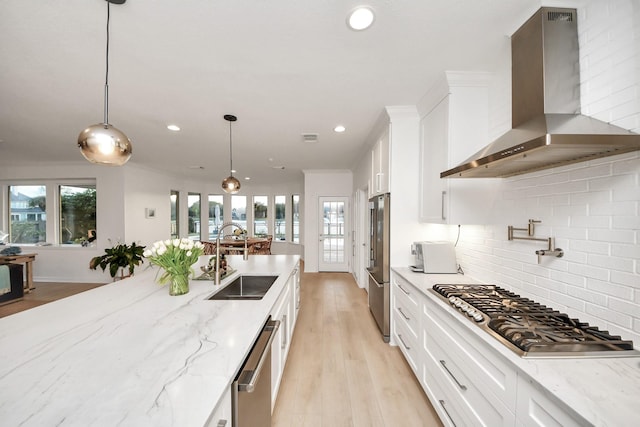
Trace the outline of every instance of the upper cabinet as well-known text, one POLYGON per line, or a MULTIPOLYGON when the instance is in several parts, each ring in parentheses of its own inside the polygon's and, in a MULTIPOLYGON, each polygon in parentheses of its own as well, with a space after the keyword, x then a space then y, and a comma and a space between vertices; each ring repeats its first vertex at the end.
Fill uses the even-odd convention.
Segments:
POLYGON ((382 135, 378 139, 371 152, 371 175, 370 196, 373 196, 389 192, 390 186, 390 137, 389 126, 384 128, 382 135))
POLYGON ((418 106, 418 112, 420 116, 420 167, 419 214, 421 222, 449 224, 485 224, 489 222, 488 214, 497 189, 496 179, 478 180, 457 179, 453 180, 440 178, 440 173, 460 163, 484 147, 488 141, 488 84, 491 74, 480 72, 446 72, 444 77, 423 97, 418 106))

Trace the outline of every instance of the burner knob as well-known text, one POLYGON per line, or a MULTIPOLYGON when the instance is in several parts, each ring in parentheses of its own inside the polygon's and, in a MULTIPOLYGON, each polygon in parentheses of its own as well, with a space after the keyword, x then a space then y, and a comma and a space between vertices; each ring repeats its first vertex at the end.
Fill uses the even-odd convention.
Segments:
POLYGON ((460 309, 464 312, 466 312, 472 308, 467 304, 465 303, 462 303, 460 309))
POLYGON ((476 312, 473 316, 474 321, 478 322, 482 322, 483 321, 483 317, 481 313, 480 312, 476 312))
POLYGON ((466 312, 467 316, 472 317, 476 314, 476 310, 474 308, 470 307, 466 312))
POLYGON ((457 298, 454 296, 450 296, 448 299, 448 300, 450 303, 450 304, 454 305, 457 298))
POLYGON ((458 298, 457 297, 454 303, 454 306, 458 308, 460 308, 462 306, 463 302, 458 298))

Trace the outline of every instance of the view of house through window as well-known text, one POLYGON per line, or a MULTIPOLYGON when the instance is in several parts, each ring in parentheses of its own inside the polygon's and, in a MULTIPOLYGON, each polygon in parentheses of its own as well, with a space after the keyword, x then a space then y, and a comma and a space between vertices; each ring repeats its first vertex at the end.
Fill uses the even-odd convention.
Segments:
POLYGON ((299 227, 300 221, 300 210, 299 212, 300 196, 298 195, 292 195, 292 242, 297 243, 301 242, 300 241, 299 227))
POLYGON ((32 244, 46 241, 46 185, 22 185, 20 186, 9 186, 9 210, 10 208, 9 241, 12 243, 21 243, 32 244))
POLYGON ((223 196, 221 195, 209 195, 208 198, 209 207, 208 205, 209 212, 208 216, 209 238, 210 241, 216 239, 219 227, 223 224, 224 213, 223 196))
POLYGON ((242 196, 232 195, 232 210, 231 217, 232 221, 243 227, 243 229, 247 229, 246 218, 246 196, 242 196))
POLYGON ((86 242, 95 240, 96 236, 96 189, 95 185, 59 185, 60 214, 60 232, 59 243, 64 244, 82 244, 86 242))
POLYGON ((286 240, 286 229, 287 231, 286 222, 286 196, 282 195, 283 196, 275 196, 275 222, 274 239, 284 241, 286 240))
POLYGON ((201 195, 197 193, 188 193, 188 235, 190 239, 195 240, 200 240, 200 228, 201 223, 200 219, 201 205, 201 195))
POLYGON ((170 198, 171 220, 170 228, 171 226, 171 238, 178 238, 179 226, 179 192, 171 189, 170 198))
POLYGON ((254 225, 253 232, 254 236, 266 236, 268 233, 268 196, 253 196, 254 211, 253 209, 254 217, 254 225))

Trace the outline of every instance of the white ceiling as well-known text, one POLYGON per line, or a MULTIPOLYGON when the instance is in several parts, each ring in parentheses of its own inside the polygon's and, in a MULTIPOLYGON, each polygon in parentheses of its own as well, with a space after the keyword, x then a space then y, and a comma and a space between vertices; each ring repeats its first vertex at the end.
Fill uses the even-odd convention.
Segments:
MULTIPOLYGON (((234 164, 238 177, 252 176, 252 183, 271 184, 300 178, 302 169, 346 169, 354 167, 365 148, 366 139, 385 105, 415 105, 443 70, 492 70, 507 41, 507 37, 541 5, 540 0, 184 0, 130 0, 123 5, 111 5, 111 41, 109 87, 109 122, 132 138, 133 149, 132 163, 166 170, 189 179, 221 181, 229 172, 229 125, 221 116, 231 113, 239 117, 233 128, 234 164), (345 26, 348 12, 361 3, 372 6, 377 16, 372 28, 356 33, 345 26), (319 133, 318 143, 302 143, 302 133, 319 133), (183 129, 178 134, 165 129, 172 122, 183 129), (347 131, 337 135, 332 128, 341 123, 347 131)), ((0 141, 0 165, 84 161, 75 143, 83 127, 103 121, 107 2, 103 0, 0 0, 0 141)))

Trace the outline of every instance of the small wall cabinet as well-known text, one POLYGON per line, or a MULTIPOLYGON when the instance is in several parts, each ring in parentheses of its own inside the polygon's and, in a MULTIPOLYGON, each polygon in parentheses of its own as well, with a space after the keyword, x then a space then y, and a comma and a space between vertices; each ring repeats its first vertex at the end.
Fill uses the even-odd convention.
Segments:
POLYGON ((369 197, 389 192, 390 186, 390 135, 389 128, 388 125, 378 139, 371 152, 371 174, 369 190, 369 197))
POLYGON ((421 222, 448 224, 487 224, 491 202, 496 192, 496 179, 486 179, 440 178, 441 172, 459 164, 488 144, 488 91, 489 73, 446 72, 444 77, 423 97, 418 106, 420 117, 420 165, 419 216, 421 222))

